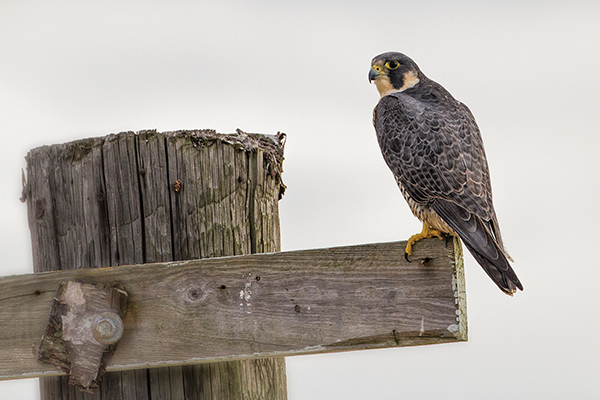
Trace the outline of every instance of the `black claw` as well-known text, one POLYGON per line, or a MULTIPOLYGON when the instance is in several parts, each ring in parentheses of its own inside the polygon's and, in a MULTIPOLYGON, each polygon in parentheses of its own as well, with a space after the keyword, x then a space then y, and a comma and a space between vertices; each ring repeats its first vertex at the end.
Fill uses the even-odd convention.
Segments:
POLYGON ((409 255, 406 251, 404 255, 406 260, 406 261, 410 263, 411 261, 409 259, 409 255))
POLYGON ((443 234, 445 241, 445 246, 447 247, 450 241, 451 235, 447 233, 443 233, 443 234))

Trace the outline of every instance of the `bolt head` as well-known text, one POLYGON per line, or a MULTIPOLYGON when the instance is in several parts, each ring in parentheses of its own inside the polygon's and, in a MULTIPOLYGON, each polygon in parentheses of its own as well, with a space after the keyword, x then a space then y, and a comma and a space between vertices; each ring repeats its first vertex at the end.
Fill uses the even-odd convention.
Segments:
POLYGON ((122 337, 123 331, 123 324, 122 320, 118 314, 111 312, 103 312, 95 317, 92 327, 94 338, 99 342, 106 345, 116 343, 122 337))

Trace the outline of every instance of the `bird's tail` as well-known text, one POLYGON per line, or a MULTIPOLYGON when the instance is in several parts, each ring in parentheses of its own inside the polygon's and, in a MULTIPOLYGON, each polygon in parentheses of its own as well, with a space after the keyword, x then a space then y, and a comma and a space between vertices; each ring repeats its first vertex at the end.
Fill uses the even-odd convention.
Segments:
POLYGON ((504 251, 503 246, 495 237, 496 232, 500 233, 494 217, 495 226, 491 226, 490 221, 484 221, 479 217, 452 202, 444 200, 439 200, 432 206, 436 212, 458 235, 474 257, 488 275, 505 294, 512 295, 517 289, 524 290, 522 285, 508 260, 508 254, 504 251))
POLYGON ((511 296, 518 290, 523 290, 523 287, 516 274, 510 265, 503 251, 498 248, 498 258, 494 260, 490 260, 476 249, 470 245, 468 240, 463 239, 465 245, 476 260, 482 267, 487 274, 503 292, 511 296))

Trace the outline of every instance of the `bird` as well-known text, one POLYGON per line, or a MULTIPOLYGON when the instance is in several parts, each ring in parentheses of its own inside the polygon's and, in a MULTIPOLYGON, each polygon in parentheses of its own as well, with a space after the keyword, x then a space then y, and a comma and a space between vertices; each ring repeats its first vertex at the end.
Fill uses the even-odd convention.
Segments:
POLYGON ((447 240, 451 236, 458 236, 494 283, 505 293, 511 296, 524 288, 510 264, 512 259, 504 246, 493 202, 489 169, 480 130, 469 108, 450 94, 444 87, 427 77, 410 57, 398 52, 387 52, 373 58, 368 78, 370 83, 374 82, 380 95, 380 99, 373 112, 373 122, 381 152, 413 214, 423 223, 422 231, 409 239, 405 251, 405 256, 408 261, 414 244, 424 238, 436 237, 447 240))

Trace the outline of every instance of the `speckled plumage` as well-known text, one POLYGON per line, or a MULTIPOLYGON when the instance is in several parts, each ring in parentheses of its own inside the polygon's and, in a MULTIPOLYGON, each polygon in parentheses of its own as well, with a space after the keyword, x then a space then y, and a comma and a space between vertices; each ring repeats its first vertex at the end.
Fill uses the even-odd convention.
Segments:
POLYGON ((373 121, 382 153, 414 215, 432 228, 460 237, 475 258, 501 290, 508 294, 514 293, 517 288, 522 289, 522 285, 508 262, 510 258, 505 250, 493 205, 489 172, 482 139, 474 118, 468 107, 457 100, 439 84, 427 78, 410 58, 399 53, 385 53, 373 59, 369 80, 375 80, 382 96, 374 111, 373 121))

